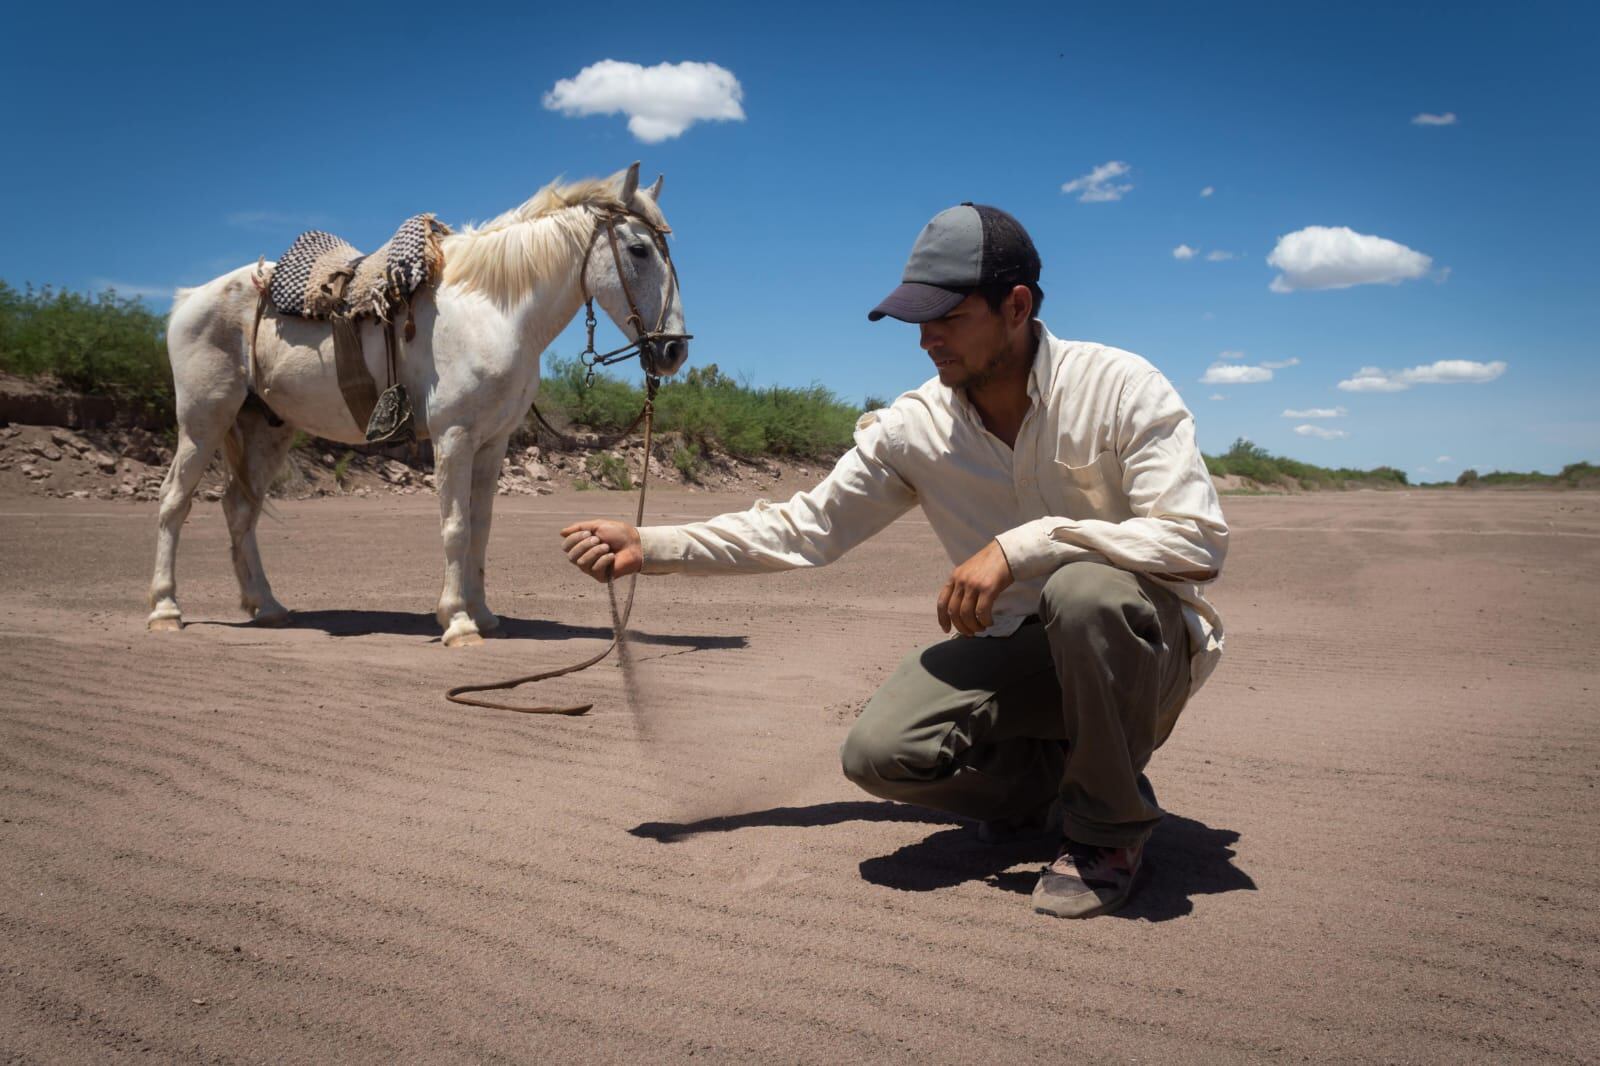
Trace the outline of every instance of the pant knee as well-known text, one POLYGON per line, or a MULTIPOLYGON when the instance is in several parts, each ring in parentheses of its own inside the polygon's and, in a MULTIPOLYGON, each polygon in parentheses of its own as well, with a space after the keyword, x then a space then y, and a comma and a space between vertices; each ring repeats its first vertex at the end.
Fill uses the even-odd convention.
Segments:
POLYGON ((1057 570, 1047 581, 1040 600, 1040 617, 1052 633, 1077 638, 1093 633, 1108 634, 1132 632, 1143 639, 1159 645, 1161 639, 1159 619, 1155 608, 1145 596, 1136 575, 1102 563, 1081 562, 1069 564, 1057 570))
POLYGON ((872 784, 886 779, 895 761, 891 745, 881 730, 873 727, 871 723, 859 718, 850 731, 840 749, 841 768, 845 777, 861 787, 868 788, 872 784))

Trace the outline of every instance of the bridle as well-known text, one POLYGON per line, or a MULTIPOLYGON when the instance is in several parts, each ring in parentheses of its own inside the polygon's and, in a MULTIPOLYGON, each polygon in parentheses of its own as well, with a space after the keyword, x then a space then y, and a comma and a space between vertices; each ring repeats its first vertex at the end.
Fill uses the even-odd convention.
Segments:
POLYGON ((664 328, 672 298, 679 290, 676 268, 671 258, 666 236, 672 230, 664 225, 659 227, 643 216, 625 209, 597 212, 595 226, 584 255, 580 275, 585 307, 586 349, 578 356, 585 369, 585 387, 592 385, 598 367, 611 365, 626 358, 637 349, 643 371, 649 379, 659 380, 654 365, 658 346, 664 347, 672 342, 692 339, 692 334, 667 332, 664 328), (670 290, 664 299, 654 328, 646 330, 642 314, 627 282, 616 231, 618 225, 631 217, 647 228, 669 271, 670 290), (607 235, 621 289, 630 311, 625 321, 635 330, 635 338, 624 346, 599 354, 595 347, 596 316, 593 309, 593 296, 589 291, 586 271, 602 229, 607 235))

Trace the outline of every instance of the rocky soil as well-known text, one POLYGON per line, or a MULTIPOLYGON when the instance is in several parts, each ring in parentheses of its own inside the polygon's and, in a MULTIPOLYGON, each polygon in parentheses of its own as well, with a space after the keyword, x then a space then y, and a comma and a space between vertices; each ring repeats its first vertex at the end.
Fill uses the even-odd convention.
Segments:
MULTIPOLYGON (((171 434, 134 427, 83 429, 13 424, 0 427, 0 494, 155 501, 174 452, 171 434)), ((435 485, 431 453, 425 445, 382 450, 358 449, 309 437, 292 452, 270 495, 280 498, 432 492, 435 485)), ((635 486, 641 472, 642 441, 636 438, 611 448, 601 448, 606 439, 581 431, 562 443, 523 438, 509 450, 498 487, 502 495, 545 495, 562 488, 627 489, 635 486)), ((651 482, 679 485, 691 490, 766 491, 780 486, 792 492, 821 476, 831 464, 825 461, 745 460, 713 453, 682 464, 674 461, 683 443, 669 434, 655 442, 650 467, 651 482)), ((219 500, 226 485, 226 470, 219 454, 205 474, 197 493, 205 500, 219 500)))

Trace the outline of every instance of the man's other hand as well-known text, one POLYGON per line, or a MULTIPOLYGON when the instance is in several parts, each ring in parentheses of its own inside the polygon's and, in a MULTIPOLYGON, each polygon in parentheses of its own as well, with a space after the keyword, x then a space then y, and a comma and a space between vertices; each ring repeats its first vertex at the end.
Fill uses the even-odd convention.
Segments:
POLYGON ((588 520, 562 528, 563 549, 575 566, 599 582, 640 572, 643 562, 639 531, 635 526, 615 520, 588 520))
POLYGON ((939 594, 937 602, 938 623, 947 634, 953 626, 963 636, 973 636, 993 624, 992 608, 996 599, 1014 580, 1008 561, 997 541, 991 541, 984 548, 955 569, 939 594))

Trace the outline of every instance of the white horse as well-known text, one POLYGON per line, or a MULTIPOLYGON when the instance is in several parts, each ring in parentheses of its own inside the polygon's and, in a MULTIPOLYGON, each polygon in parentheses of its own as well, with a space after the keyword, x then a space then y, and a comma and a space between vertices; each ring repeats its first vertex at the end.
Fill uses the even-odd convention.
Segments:
MULTIPOLYGON (((658 207, 662 182, 640 191, 637 163, 613 178, 547 186, 525 203, 484 225, 443 237, 444 271, 437 287, 414 297, 415 339, 404 344, 396 374, 413 399, 417 435, 433 441, 445 558, 444 582, 436 613, 447 647, 479 642, 499 622, 485 601, 484 566, 496 488, 509 437, 527 414, 539 386, 539 356, 591 295, 630 340, 638 339, 642 319, 673 340, 644 347, 651 374, 675 373, 688 356, 675 273, 665 253, 666 223, 658 207)), ((259 405, 244 406, 250 374, 249 346, 257 299, 249 265, 192 289, 178 290, 168 326, 168 344, 175 385, 178 443, 161 491, 149 629, 176 630, 183 626, 175 582, 176 546, 198 482, 220 445, 225 446, 232 475, 223 500, 243 606, 259 625, 284 624, 290 612, 272 595, 254 534, 263 499, 283 461, 296 428, 329 440, 360 444, 366 437, 341 398, 329 325, 268 312, 259 325, 254 388, 283 424, 274 426, 259 405)), ((385 380, 384 345, 378 325, 363 328, 363 351, 374 380, 385 380)))

